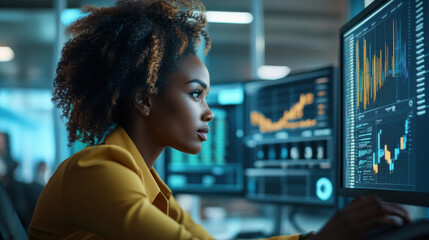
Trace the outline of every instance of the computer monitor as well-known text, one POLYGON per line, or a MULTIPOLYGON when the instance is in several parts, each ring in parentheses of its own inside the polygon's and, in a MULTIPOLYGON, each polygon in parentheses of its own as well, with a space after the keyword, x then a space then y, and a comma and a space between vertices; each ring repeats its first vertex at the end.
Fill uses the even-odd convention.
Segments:
POLYGON ((243 85, 238 83, 230 84, 219 84, 211 86, 207 99, 208 104, 215 116, 213 120, 209 123, 210 131, 207 135, 207 141, 202 143, 202 149, 200 153, 196 155, 183 153, 175 149, 169 148, 165 152, 165 179, 169 187, 176 193, 196 193, 201 194, 208 193, 219 194, 223 193, 234 194, 242 194, 244 185, 243 168, 243 145, 242 141, 243 133, 243 108, 244 92, 243 85))
POLYGON ((330 67, 320 70, 293 75, 280 80, 255 82, 246 84, 246 103, 245 140, 250 168, 245 171, 246 181, 246 197, 253 200, 260 201, 310 205, 335 205, 335 179, 336 173, 334 148, 336 144, 334 130, 336 115, 334 89, 336 85, 334 68, 330 67))
POLYGON ((341 140, 338 194, 346 196, 375 194, 388 201, 411 204, 429 206, 429 144, 429 118, 428 101, 429 93, 426 89, 429 77, 429 39, 427 35, 429 31, 429 0, 381 0, 375 2, 345 25, 340 32, 340 52, 341 105, 340 136, 341 140))

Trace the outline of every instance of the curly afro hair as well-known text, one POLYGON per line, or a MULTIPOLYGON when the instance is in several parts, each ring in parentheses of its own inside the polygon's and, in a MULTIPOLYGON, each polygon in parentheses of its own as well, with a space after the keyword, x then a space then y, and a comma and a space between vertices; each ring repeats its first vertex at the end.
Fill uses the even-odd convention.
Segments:
POLYGON ((184 57, 195 54, 201 35, 205 40, 205 54, 210 48, 211 42, 207 34, 203 29, 208 22, 203 14, 204 6, 197 0, 161 0, 155 1, 133 0, 119 0, 115 6, 98 8, 90 6, 83 10, 90 14, 78 20, 68 28, 67 32, 71 37, 62 50, 62 57, 58 65, 54 82, 54 92, 53 101, 56 106, 62 109, 63 116, 68 119, 66 124, 69 135, 69 143, 79 140, 90 145, 98 144, 119 124, 121 115, 123 110, 120 106, 129 98, 136 87, 143 87, 148 94, 160 94, 165 86, 169 74, 176 69, 180 60, 184 57), (192 10, 196 8, 198 12, 192 10))

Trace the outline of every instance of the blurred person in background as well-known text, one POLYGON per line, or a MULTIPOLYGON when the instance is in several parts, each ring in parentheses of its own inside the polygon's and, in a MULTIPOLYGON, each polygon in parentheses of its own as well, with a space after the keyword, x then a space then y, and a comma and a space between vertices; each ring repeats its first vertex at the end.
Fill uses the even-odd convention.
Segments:
POLYGON ((14 206, 15 210, 23 225, 23 226, 28 228, 32 216, 32 211, 28 207, 26 193, 27 189, 25 184, 16 180, 15 177, 15 171, 18 166, 17 162, 13 161, 10 152, 10 138, 8 134, 4 133, 0 133, 0 169, 1 183, 4 187, 10 198, 14 206))
POLYGON ((36 183, 26 183, 16 180, 15 172, 19 165, 19 163, 13 160, 10 153, 10 144, 9 135, 5 133, 0 133, 0 180, 6 191, 23 226, 25 230, 28 230, 30 225, 34 210, 38 200, 38 198, 43 188, 43 185, 36 183))
POLYGON ((35 169, 35 173, 33 183, 36 183, 42 186, 45 186, 50 176, 50 172, 48 168, 48 166, 46 162, 42 160, 39 160, 37 164, 35 169))
POLYGON ((1 179, 2 183, 5 188, 8 195, 23 226, 25 230, 28 230, 29 228, 37 199, 32 199, 30 191, 30 184, 22 182, 16 180, 15 176, 15 172, 18 166, 18 162, 12 161, 6 169, 6 173, 1 179))
MULTIPOLYGON (((201 225, 195 223, 187 212, 178 204, 169 188, 158 175, 153 166, 162 151, 168 146, 187 153, 197 154, 202 149, 202 142, 207 140, 208 124, 214 116, 206 101, 210 86, 210 78, 206 66, 195 54, 202 35, 205 39, 205 51, 209 50, 211 42, 204 30, 207 21, 202 12, 203 6, 199 1, 173 0, 158 1, 120 0, 115 6, 102 8, 88 7, 89 15, 80 19, 67 29, 73 38, 64 47, 54 83, 54 101, 68 121, 69 142, 82 141, 90 146, 68 158, 58 168, 45 187, 39 199, 28 235, 32 239, 214 239, 201 225)), ((409 221, 407 212, 399 206, 383 202, 374 197, 357 199, 333 216, 322 230, 315 234, 273 237, 273 239, 295 240, 300 239, 360 239, 369 231, 379 226, 400 224, 398 219, 409 221)))
POLYGON ((7 170, 7 165, 9 161, 10 163, 10 153, 9 142, 9 138, 8 134, 0 132, 0 175, 2 178, 6 176, 7 170))
POLYGON ((2 178, 5 178, 7 173, 7 167, 5 162, 3 158, 1 156, 0 159, 0 182, 6 181, 2 178))

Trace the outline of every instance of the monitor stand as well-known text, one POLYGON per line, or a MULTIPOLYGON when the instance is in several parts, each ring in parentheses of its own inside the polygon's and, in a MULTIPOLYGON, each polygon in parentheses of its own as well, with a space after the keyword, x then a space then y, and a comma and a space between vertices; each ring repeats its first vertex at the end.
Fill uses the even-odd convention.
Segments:
POLYGON ((374 231, 367 235, 366 240, 425 240, 429 239, 429 219, 419 219, 421 220, 416 220, 408 224, 406 224, 400 227, 382 228, 374 231))

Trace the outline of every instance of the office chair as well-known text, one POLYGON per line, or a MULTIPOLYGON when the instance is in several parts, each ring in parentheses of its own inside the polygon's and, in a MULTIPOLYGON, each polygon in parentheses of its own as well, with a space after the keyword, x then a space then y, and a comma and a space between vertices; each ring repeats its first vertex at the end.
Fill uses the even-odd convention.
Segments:
POLYGON ((11 201, 4 187, 0 181, 0 240, 21 240, 28 239, 27 235, 24 229, 20 220, 19 219, 11 201))

